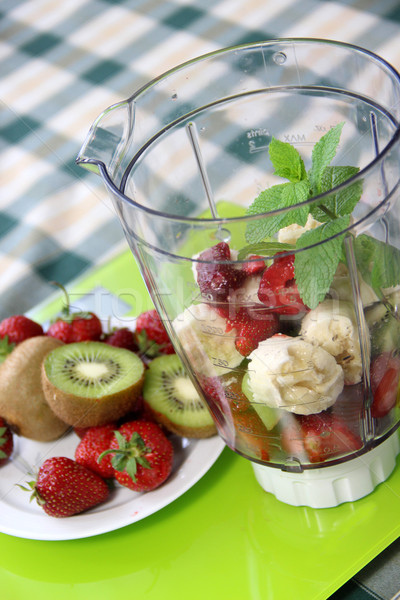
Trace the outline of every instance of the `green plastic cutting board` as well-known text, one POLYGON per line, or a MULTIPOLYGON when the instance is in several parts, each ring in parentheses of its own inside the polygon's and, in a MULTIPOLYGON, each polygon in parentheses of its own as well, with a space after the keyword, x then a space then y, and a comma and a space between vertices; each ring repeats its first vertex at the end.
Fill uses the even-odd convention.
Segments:
MULTIPOLYGON (((45 600, 107 600, 117 598, 157 600, 321 600, 329 596, 400 535, 400 472, 399 463, 391 477, 366 498, 334 508, 320 510, 285 505, 263 491, 256 482, 250 463, 226 448, 207 474, 185 494, 163 509, 139 522, 98 536, 78 540, 53 542, 22 539, 0 533, 0 589, 3 600, 25 600, 30 597, 45 600)), ((151 303, 131 255, 127 252, 77 282, 70 290, 76 299, 98 288, 108 289, 123 300, 135 299, 130 313, 137 314, 151 303)), ((33 313, 42 320, 51 317, 60 305, 60 296, 33 313)))

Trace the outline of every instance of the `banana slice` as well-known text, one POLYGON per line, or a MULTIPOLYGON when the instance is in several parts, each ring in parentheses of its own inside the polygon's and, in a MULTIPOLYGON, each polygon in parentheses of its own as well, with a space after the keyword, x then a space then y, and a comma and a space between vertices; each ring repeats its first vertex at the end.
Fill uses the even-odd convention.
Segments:
MULTIPOLYGON (((303 318, 300 334, 304 340, 316 346, 322 347, 334 357, 337 363, 342 366, 346 384, 355 384, 361 381, 362 375, 362 366, 361 353, 356 316, 353 306, 350 302, 327 299, 321 303, 303 318)), ((368 339, 368 353, 370 356, 370 344, 368 339)))
POLYGON ((236 328, 226 333, 226 319, 221 316, 205 302, 197 305, 192 305, 188 308, 173 321, 173 326, 186 354, 188 359, 197 373, 210 377, 223 374, 239 365, 244 358, 235 348, 236 328))
POLYGON ((321 225, 321 222, 314 219, 310 213, 308 216, 305 226, 301 226, 297 224, 293 224, 285 227, 280 230, 278 234, 278 241, 282 243, 286 243, 295 245, 297 240, 304 232, 315 228, 321 225))
MULTIPOLYGON (((340 262, 332 282, 329 293, 333 298, 353 302, 353 292, 349 272, 346 265, 340 262)), ((360 273, 358 273, 358 280, 361 298, 364 307, 367 307, 378 301, 378 298, 372 287, 367 284, 362 278, 360 273)))
POLYGON ((306 342, 299 337, 295 338, 279 334, 260 343, 257 349, 249 355, 250 362, 248 366, 249 382, 254 398, 254 402, 281 409, 298 414, 311 414, 320 412, 333 405, 343 388, 344 382, 343 370, 331 355, 322 348, 306 342))

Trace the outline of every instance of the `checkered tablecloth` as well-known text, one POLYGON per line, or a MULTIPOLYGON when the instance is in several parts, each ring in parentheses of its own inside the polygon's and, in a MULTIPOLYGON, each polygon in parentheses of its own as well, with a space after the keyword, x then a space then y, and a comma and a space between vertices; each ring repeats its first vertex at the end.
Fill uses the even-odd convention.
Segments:
MULTIPOLYGON (((400 0, 205 0, 35 0, 0 0, 0 136, 1 150, 0 173, 0 318, 27 311, 54 292, 53 280, 66 284, 126 247, 119 224, 106 202, 106 193, 99 179, 75 165, 75 157, 93 120, 108 106, 126 98, 141 85, 175 65, 201 54, 228 46, 279 37, 319 37, 353 43, 375 51, 400 70, 400 0)), ((335 599, 362 600, 370 597, 388 600, 400 590, 400 545, 396 543, 334 595, 335 599)))

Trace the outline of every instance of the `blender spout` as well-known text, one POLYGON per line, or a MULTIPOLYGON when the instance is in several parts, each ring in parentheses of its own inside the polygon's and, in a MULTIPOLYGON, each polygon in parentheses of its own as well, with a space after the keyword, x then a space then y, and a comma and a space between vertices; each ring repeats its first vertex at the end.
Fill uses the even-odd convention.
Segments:
POLYGON ((121 177, 121 163, 127 146, 131 139, 133 128, 133 109, 134 103, 129 100, 112 105, 100 114, 93 123, 81 148, 75 160, 76 164, 103 177, 107 175, 110 180, 117 186, 121 177))

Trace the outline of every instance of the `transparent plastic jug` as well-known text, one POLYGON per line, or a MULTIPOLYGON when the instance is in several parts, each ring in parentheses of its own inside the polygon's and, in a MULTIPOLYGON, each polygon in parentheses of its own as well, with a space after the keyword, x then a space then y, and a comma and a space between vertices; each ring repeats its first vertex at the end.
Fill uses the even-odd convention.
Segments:
POLYGON ((398 73, 382 59, 365 50, 345 44, 322 40, 282 39, 224 49, 187 62, 145 85, 127 100, 108 108, 94 123, 78 157, 77 163, 101 175, 154 303, 197 390, 207 402, 221 437, 231 449, 251 461, 259 484, 285 503, 318 507, 332 506, 365 496, 392 473, 398 452, 400 348, 400 218, 399 195, 400 169, 400 79, 398 73))

